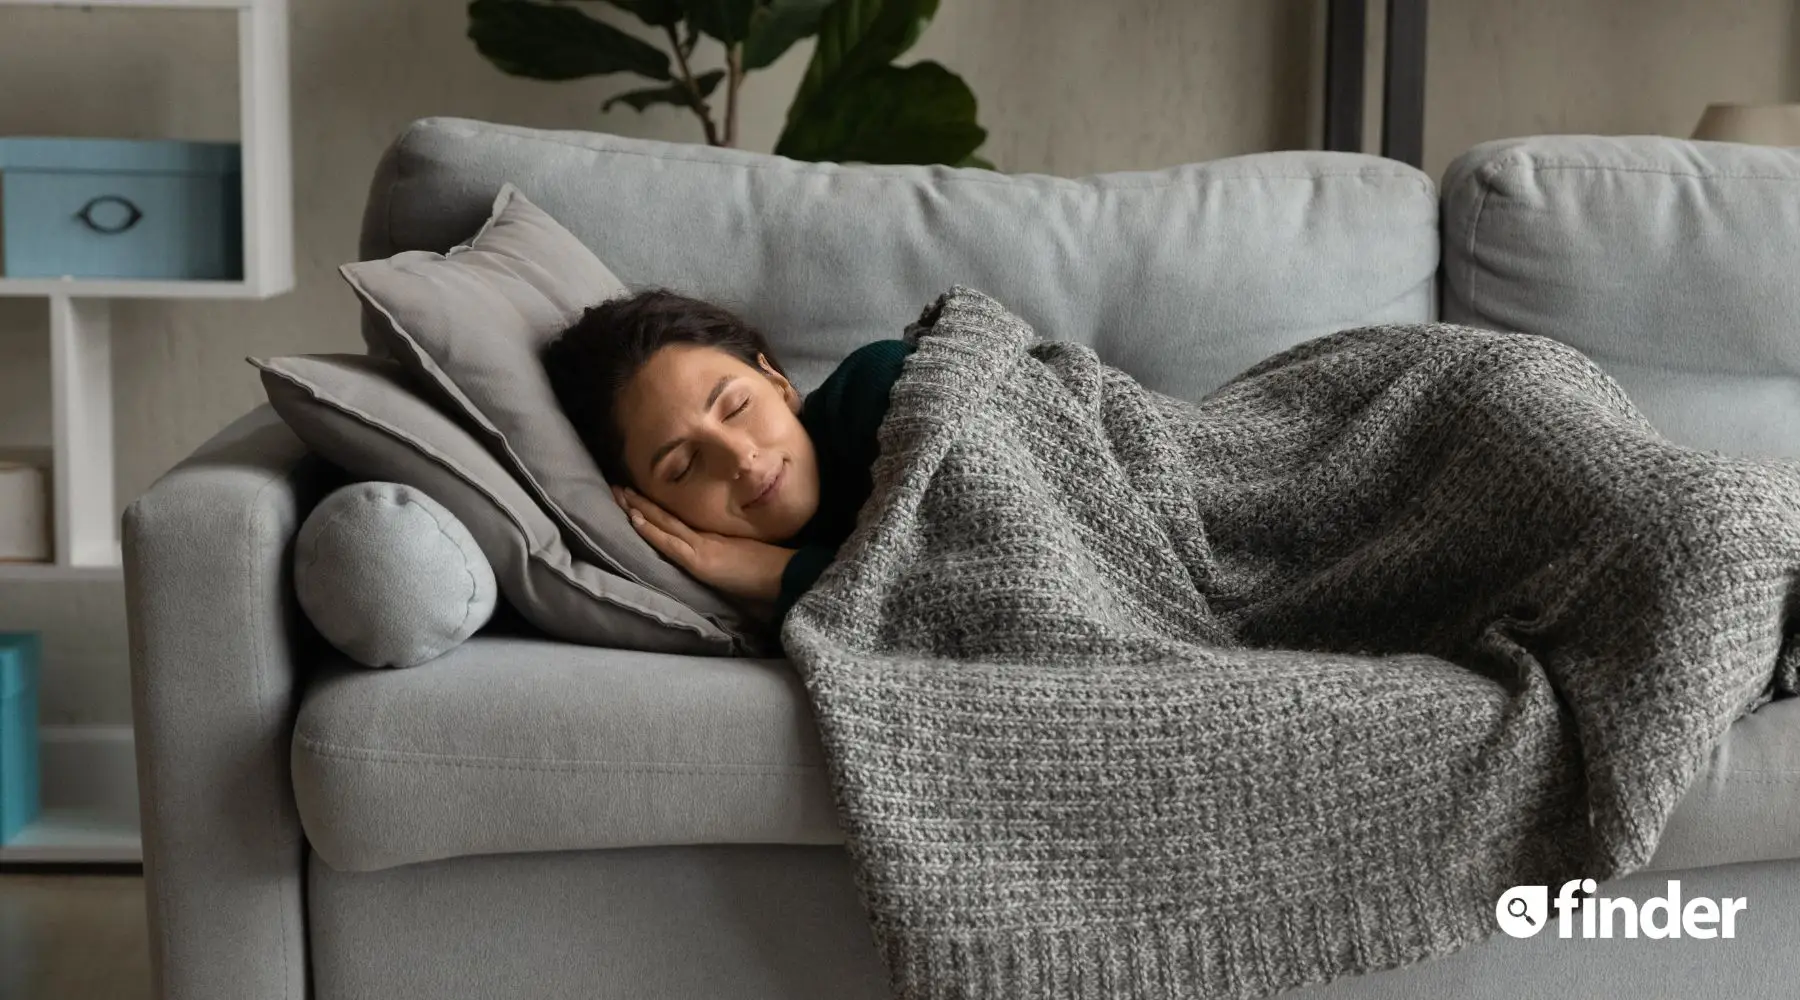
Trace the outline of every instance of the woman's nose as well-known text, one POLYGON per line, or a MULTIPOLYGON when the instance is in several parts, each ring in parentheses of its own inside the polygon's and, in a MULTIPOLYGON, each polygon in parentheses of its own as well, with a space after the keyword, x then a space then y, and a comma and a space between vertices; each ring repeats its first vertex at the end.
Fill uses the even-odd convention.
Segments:
POLYGON ((754 471, 760 450, 754 442, 744 438, 727 442, 730 465, 734 480, 754 471))

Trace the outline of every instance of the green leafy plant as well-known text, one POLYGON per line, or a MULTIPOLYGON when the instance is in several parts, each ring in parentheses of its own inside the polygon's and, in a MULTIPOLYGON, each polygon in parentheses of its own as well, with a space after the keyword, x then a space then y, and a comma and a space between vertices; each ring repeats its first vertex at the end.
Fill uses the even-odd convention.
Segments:
POLYGON ((774 150, 779 155, 818 161, 885 163, 945 163, 992 168, 975 154, 987 135, 977 121, 977 100, 963 79, 934 61, 892 64, 915 43, 937 9, 938 0, 471 0, 469 35, 482 55, 507 74, 554 82, 624 72, 649 78, 655 84, 614 95, 601 110, 624 104, 640 111, 661 103, 688 108, 699 118, 708 144, 733 147, 737 142, 739 90, 746 73, 769 66, 801 39, 817 36, 817 43, 774 150), (627 12, 664 35, 666 50, 587 13, 580 7, 602 2, 627 12), (718 41, 724 50, 723 67, 696 72, 692 58, 702 36, 718 41), (715 120, 713 100, 723 88, 723 118, 715 120))

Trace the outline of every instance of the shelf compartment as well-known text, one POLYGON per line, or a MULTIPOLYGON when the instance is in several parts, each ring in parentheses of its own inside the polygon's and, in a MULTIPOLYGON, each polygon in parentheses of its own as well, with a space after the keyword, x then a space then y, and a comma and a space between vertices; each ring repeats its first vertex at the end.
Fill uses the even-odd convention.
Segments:
POLYGON ((28 6, 107 10, 176 9, 221 11, 236 14, 238 29, 239 137, 241 152, 243 280, 231 282, 188 282, 39 278, 0 279, 0 296, 65 296, 89 298, 269 298, 294 289, 294 271, 287 0, 0 0, 0 6, 28 6))
POLYGON ((134 821, 99 810, 65 807, 43 810, 35 822, 25 827, 18 836, 0 848, 0 864, 99 863, 142 863, 142 849, 139 825, 134 821))
POLYGON ((92 298, 147 299, 262 299, 280 293, 280 289, 270 290, 242 281, 161 281, 128 279, 46 278, 0 278, 0 297, 27 297, 40 298, 56 296, 92 298))
MULTIPOLYGON (((271 0, 0 0, 0 5, 88 8, 126 8, 137 9, 152 8, 187 9, 241 10, 259 7, 272 6, 271 0)), ((274 0, 275 4, 283 0, 274 0)))
POLYGON ((0 562, 0 583, 106 582, 123 581, 122 567, 119 563, 88 565, 63 565, 54 563, 0 562))

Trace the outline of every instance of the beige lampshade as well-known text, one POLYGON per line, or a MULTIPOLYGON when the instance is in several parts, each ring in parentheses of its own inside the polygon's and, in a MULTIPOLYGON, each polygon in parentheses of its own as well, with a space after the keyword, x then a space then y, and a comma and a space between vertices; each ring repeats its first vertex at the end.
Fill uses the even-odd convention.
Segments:
POLYGON ((1724 141, 1783 147, 1800 147, 1800 104, 1711 104, 1705 111, 1691 138, 1698 140, 1724 141))

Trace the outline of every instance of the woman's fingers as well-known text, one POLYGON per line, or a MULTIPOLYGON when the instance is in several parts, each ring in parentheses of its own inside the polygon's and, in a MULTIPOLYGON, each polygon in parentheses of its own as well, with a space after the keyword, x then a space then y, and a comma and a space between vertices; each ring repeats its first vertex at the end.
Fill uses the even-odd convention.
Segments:
POLYGON ((626 487, 623 491, 627 501, 627 512, 634 510, 640 512, 648 521, 668 534, 691 539, 692 529, 679 519, 651 500, 626 487))
POLYGON ((634 511, 631 516, 633 525, 646 540, 663 555, 685 568, 690 564, 693 554, 692 546, 680 538, 654 523, 640 512, 634 511))
POLYGON ((666 557, 685 567, 689 566, 694 556, 692 531, 688 526, 653 502, 631 490, 613 487, 615 497, 620 498, 634 526, 642 537, 666 557))

